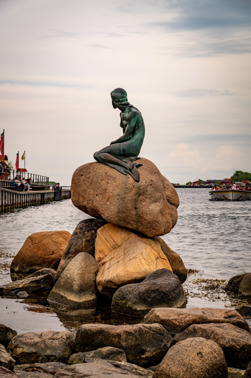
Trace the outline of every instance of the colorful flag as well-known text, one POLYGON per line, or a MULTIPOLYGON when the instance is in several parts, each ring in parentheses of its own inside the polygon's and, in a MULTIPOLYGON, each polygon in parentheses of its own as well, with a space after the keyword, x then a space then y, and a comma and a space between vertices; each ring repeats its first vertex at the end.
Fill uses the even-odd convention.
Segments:
POLYGON ((24 151, 21 157, 21 160, 24 160, 25 158, 25 151, 24 151))
POLYGON ((1 134, 0 139, 0 154, 3 155, 4 155, 4 130, 1 134))
POLYGON ((19 152, 15 155, 17 155, 16 158, 16 164, 15 165, 17 171, 19 168, 19 152))

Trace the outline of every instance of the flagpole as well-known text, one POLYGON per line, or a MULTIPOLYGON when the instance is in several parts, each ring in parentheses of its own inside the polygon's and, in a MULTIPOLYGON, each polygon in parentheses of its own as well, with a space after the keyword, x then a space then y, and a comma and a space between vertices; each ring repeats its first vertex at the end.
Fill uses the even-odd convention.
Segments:
POLYGON ((24 170, 26 167, 25 168, 26 157, 26 152, 24 150, 24 170))

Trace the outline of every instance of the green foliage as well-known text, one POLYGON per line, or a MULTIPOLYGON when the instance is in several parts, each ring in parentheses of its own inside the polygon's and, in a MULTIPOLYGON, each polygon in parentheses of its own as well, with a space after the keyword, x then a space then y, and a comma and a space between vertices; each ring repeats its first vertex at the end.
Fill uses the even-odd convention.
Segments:
POLYGON ((247 181, 251 181, 251 173, 247 172, 239 171, 235 171, 235 172, 231 177, 231 181, 234 182, 247 181))
POLYGON ((186 183, 186 186, 188 186, 192 185, 192 182, 190 181, 186 183))

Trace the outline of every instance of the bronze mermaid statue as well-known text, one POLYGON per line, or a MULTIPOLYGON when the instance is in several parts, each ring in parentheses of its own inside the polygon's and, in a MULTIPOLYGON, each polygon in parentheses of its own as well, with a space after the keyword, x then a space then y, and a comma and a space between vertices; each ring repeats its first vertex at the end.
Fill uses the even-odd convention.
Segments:
POLYGON ((117 88, 111 92, 112 104, 114 109, 118 108, 121 111, 120 116, 120 126, 123 130, 123 135, 114 141, 111 142, 110 145, 94 153, 95 160, 112 168, 125 175, 128 174, 137 182, 139 181, 139 173, 138 168, 143 164, 137 164, 138 157, 143 143, 145 132, 145 128, 143 118, 139 110, 129 103, 127 99, 127 94, 125 90, 121 88, 117 88))

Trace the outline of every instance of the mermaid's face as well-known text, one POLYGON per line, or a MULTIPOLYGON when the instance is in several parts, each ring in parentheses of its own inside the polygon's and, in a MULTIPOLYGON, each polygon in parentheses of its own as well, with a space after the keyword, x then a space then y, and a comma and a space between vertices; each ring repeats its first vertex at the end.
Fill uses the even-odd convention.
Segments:
POLYGON ((117 106, 113 99, 112 100, 112 105, 115 110, 117 107, 117 106))

